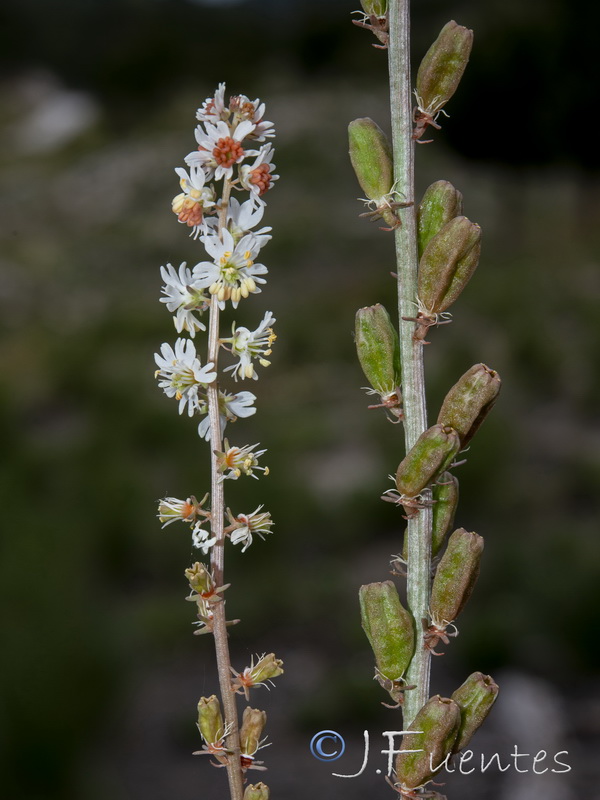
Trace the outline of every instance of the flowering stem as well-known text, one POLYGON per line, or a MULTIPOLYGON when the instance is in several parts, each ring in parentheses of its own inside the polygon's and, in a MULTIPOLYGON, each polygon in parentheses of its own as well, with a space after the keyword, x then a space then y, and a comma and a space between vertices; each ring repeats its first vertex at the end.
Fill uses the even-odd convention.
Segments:
MULTIPOLYGON (((396 229, 395 236, 398 282, 399 324, 401 354, 405 441, 407 452, 427 427, 427 417, 422 343, 413 339, 415 324, 403 318, 415 316, 418 265, 415 209, 414 204, 414 142, 412 138, 412 110, 410 60, 410 0, 389 0, 389 63, 395 187, 409 206, 400 210, 402 225, 396 229)), ((416 687, 406 692, 404 704, 404 726, 409 725, 429 697, 430 650, 425 646, 422 620, 428 618, 429 606, 431 563, 431 508, 422 508, 413 518, 408 520, 407 603, 415 623, 416 643, 415 653, 405 677, 408 684, 416 687)))
MULTIPOLYGON (((231 684, 231 664, 226 623, 225 602, 216 602, 213 607, 213 628, 219 683, 226 725, 229 733, 226 739, 226 745, 230 753, 228 757, 227 770, 231 800, 243 800, 243 784, 240 760, 240 747, 237 710, 234 693, 231 684)), ((216 587, 224 585, 224 557, 225 547, 224 524, 224 487, 218 467, 217 452, 222 450, 222 436, 220 420, 218 379, 207 386, 208 413, 210 422, 211 472, 211 526, 212 534, 217 540, 211 551, 211 566, 216 587)), ((219 350, 219 329, 220 311, 217 298, 214 294, 210 306, 210 310, 207 363, 212 361, 217 371, 219 350)), ((225 226, 227 210, 231 188, 230 183, 227 179, 224 184, 221 210, 219 216, 219 224, 221 229, 225 226)))

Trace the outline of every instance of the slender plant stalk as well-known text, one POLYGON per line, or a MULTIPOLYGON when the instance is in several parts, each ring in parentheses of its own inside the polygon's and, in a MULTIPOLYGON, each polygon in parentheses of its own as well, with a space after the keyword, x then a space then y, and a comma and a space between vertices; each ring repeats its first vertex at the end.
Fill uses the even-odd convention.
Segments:
MULTIPOLYGON (((395 232, 398 283, 399 325, 401 357, 405 439, 407 453, 427 427, 427 417, 422 343, 413 339, 415 324, 403 318, 414 318, 416 310, 418 257, 417 248, 414 184, 414 152, 410 63, 410 0, 389 0, 389 62, 392 132, 395 188, 409 207, 400 210, 402 224, 395 232)), ((414 518, 408 520, 408 554, 407 599, 409 609, 415 621, 416 645, 415 654, 406 675, 407 684, 416 687, 406 692, 404 704, 404 725, 410 724, 429 696, 430 650, 425 647, 422 620, 428 620, 431 573, 431 508, 422 508, 414 518)))
MULTIPOLYGON (((219 685, 228 734, 226 744, 231 753, 227 763, 227 770, 231 800, 243 800, 243 781, 240 760, 240 746, 237 710, 234 693, 231 687, 231 664, 226 623, 225 601, 214 604, 213 615, 213 628, 219 685)), ((211 469, 211 531, 217 540, 211 552, 211 565, 216 586, 224 585, 224 556, 225 552, 224 519, 224 487, 218 467, 217 452, 222 450, 223 445, 220 421, 218 380, 214 380, 207 388, 208 411, 210 423, 211 469)), ((215 296, 211 303, 210 312, 207 362, 213 362, 216 371, 218 363, 220 310, 215 296)), ((221 229, 225 227, 227 209, 231 188, 230 181, 225 181, 219 224, 221 229)))

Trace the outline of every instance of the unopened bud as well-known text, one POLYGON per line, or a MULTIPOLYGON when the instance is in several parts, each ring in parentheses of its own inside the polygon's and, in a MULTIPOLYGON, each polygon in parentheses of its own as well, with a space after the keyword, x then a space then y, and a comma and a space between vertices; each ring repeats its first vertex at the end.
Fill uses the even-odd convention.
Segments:
POLYGON ((450 21, 442 29, 438 37, 428 50, 421 63, 417 74, 416 85, 416 90, 421 108, 431 114, 435 114, 445 105, 455 92, 468 62, 472 46, 473 36, 473 31, 457 24, 455 21, 450 21))
POLYGON ((452 750, 460 725, 460 711, 458 705, 451 699, 437 695, 429 699, 418 713, 408 729, 416 732, 405 734, 402 740, 401 751, 412 750, 417 752, 399 752, 396 762, 396 771, 398 780, 402 787, 409 789, 415 788, 429 781, 442 766, 445 758, 452 750))
POLYGON ((438 423, 450 425, 460 434, 462 447, 466 446, 491 410, 501 389, 501 380, 497 372, 481 363, 470 368, 449 391, 444 400, 438 416, 438 423))
POLYGON ((420 436, 399 465, 396 474, 396 485, 399 493, 406 497, 415 497, 442 472, 451 464, 460 447, 460 438, 454 429, 448 426, 437 424, 428 429, 420 436))
POLYGON ((215 588, 213 579, 210 573, 207 569, 205 565, 200 562, 196 562, 189 568, 185 569, 185 575, 192 590, 200 594, 208 595, 213 593, 215 588))
POLYGON ((460 708, 461 714, 461 722, 457 739, 454 745, 453 751, 458 752, 466 747, 474 734, 488 715, 497 697, 499 690, 498 686, 489 675, 484 675, 480 672, 475 672, 469 676, 465 682, 452 694, 452 698, 460 708))
POLYGON ((202 697, 198 704, 198 727, 202 736, 207 743, 216 743, 220 741, 224 734, 224 727, 220 704, 218 699, 214 694, 208 698, 202 697))
POLYGON ((456 300, 467 284, 479 263, 481 240, 481 228, 463 216, 453 218, 435 235, 430 240, 424 250, 419 264, 418 285, 418 297, 423 310, 428 314, 436 314, 445 311, 456 300))
POLYGON ((392 581, 383 581, 360 586, 359 595, 362 626, 372 647, 379 676, 388 681, 399 682, 408 667, 414 653, 415 641, 414 629, 412 617, 401 604, 397 590, 392 581))
POLYGON ((244 792, 243 800, 269 800, 270 795, 270 791, 268 786, 261 782, 260 783, 248 785, 244 792))
POLYGON ((447 547, 439 563, 433 580, 430 603, 430 609, 432 624, 439 628, 451 623, 458 617, 470 596, 479 573, 479 566, 484 544, 483 538, 474 532, 469 532, 459 527, 449 538, 447 547))
POLYGON ((388 312, 380 303, 376 305, 359 309, 356 314, 355 323, 355 338, 358 357, 365 376, 371 385, 379 394, 384 395, 396 390, 400 383, 400 355, 397 331, 392 324, 388 312))
POLYGON ((251 756, 259 749, 262 733, 266 723, 266 712, 247 706, 244 710, 242 724, 240 731, 240 742, 241 752, 245 755, 251 756))
POLYGON ((369 15, 384 16, 387 12, 387 7, 388 5, 387 0, 360 0, 364 12, 369 15))
POLYGON ((419 258, 421 257, 425 248, 431 239, 453 218, 462 214, 463 206, 463 196, 449 181, 439 180, 429 186, 425 192, 417 211, 417 229, 419 258))
POLYGON ((379 207, 383 198, 390 193, 394 181, 393 174, 393 164, 391 147, 386 135, 371 118, 359 118, 350 123, 348 128, 349 138, 349 149, 350 159, 360 185, 367 198, 374 201, 379 207))

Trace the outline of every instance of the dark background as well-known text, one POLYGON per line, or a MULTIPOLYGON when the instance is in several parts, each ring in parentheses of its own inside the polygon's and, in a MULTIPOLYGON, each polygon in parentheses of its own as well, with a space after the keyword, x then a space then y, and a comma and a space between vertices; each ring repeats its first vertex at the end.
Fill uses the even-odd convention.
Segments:
MULTIPOLYGON (((347 159, 347 122, 369 115, 388 128, 385 57, 349 19, 356 2, 268 1, 212 4, 179 0, 5 0, 0 11, 0 128, 1 476, 0 633, 2 640, 0 720, 2 794, 20 800, 181 800, 226 797, 225 775, 189 754, 201 745, 194 723, 197 699, 217 689, 211 641, 193 636, 183 571, 194 558, 185 530, 161 530, 155 516, 158 497, 202 495, 208 486, 206 446, 154 384, 152 354, 175 331, 159 300, 161 263, 202 260, 203 252, 169 211, 178 188, 174 169, 192 147, 196 107, 224 79, 230 92, 262 97, 277 128, 278 184, 266 199, 273 240, 263 254, 271 276, 263 294, 240 306, 236 319, 252 327, 267 308, 278 317, 273 365, 252 388, 259 397, 256 417, 236 424, 235 437, 268 447, 269 479, 228 484, 228 502, 240 513, 263 503, 277 521, 273 536, 229 557, 229 614, 243 619, 231 635, 234 665, 245 667, 251 654, 275 651, 287 669, 271 693, 258 689, 251 702, 269 710, 267 772, 248 775, 269 782, 274 798, 392 796, 374 769, 385 769, 381 731, 400 728, 398 714, 382 708, 366 640, 360 628, 356 595, 360 583, 388 578, 388 556, 401 550, 401 514, 378 499, 402 455, 401 432, 368 406, 351 339, 355 309, 378 301, 395 308, 392 239, 357 217, 359 189, 347 159), (348 754, 331 766, 310 756, 309 739, 321 729, 336 729, 348 740, 348 754), (365 775, 348 781, 330 775, 358 771, 365 728, 371 733, 372 753, 365 775)), ((502 373, 504 391, 459 472, 462 496, 457 522, 487 539, 481 578, 445 658, 434 660, 433 692, 450 693, 473 670, 489 671, 501 685, 501 699, 472 749, 499 754, 567 751, 571 773, 536 776, 511 770, 448 780, 447 794, 489 800, 563 800, 595 794, 600 721, 598 618, 600 563, 597 498, 600 475, 598 273, 600 203, 597 134, 590 123, 598 80, 598 7, 555 0, 422 1, 413 5, 414 66, 449 17, 476 30, 472 61, 434 144, 418 148, 418 191, 440 177, 451 180, 465 195, 465 213, 484 227, 484 254, 476 277, 453 309, 455 323, 433 332, 426 354, 431 418, 448 388, 471 365, 482 360, 502 373)))

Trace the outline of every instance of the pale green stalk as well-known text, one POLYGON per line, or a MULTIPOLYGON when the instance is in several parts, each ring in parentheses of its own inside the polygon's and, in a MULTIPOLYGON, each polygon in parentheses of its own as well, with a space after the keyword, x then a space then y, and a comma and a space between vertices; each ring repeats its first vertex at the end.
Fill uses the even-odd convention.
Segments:
MULTIPOLYGON (((399 327, 401 354, 405 441, 407 452, 427 427, 427 420, 422 343, 414 341, 415 323, 402 318, 414 318, 416 314, 417 280, 418 265, 414 186, 414 154, 415 144, 412 138, 412 105, 410 62, 410 0, 389 0, 389 66, 395 187, 403 202, 412 203, 399 211, 402 224, 395 232, 398 283, 399 327)), ((408 685, 415 685, 414 689, 406 691, 403 709, 405 727, 411 722, 429 697, 430 651, 425 647, 422 620, 428 620, 431 565, 431 508, 422 508, 408 523, 408 542, 407 603, 415 622, 416 644, 415 654, 405 677, 408 685)))
MULTIPOLYGON (((240 763, 240 749, 237 710, 234 693, 231 686, 231 666, 226 623, 225 602, 218 602, 213 607, 213 627, 218 674, 222 704, 225 720, 229 734, 226 739, 226 746, 232 752, 228 757, 227 769, 231 800, 243 800, 243 781, 240 763)), ((211 532, 217 539, 211 553, 211 566, 216 587, 224 585, 224 556, 225 548, 224 525, 224 488, 218 468, 216 452, 223 450, 222 433, 220 424, 218 378, 207 389, 208 411, 210 423, 211 473, 211 532)), ((213 296, 210 307, 207 363, 212 361, 217 372, 219 350, 219 322, 220 312, 216 296, 213 296)), ((225 180, 219 223, 220 228, 225 227, 227 210, 231 188, 230 182, 225 180)))

